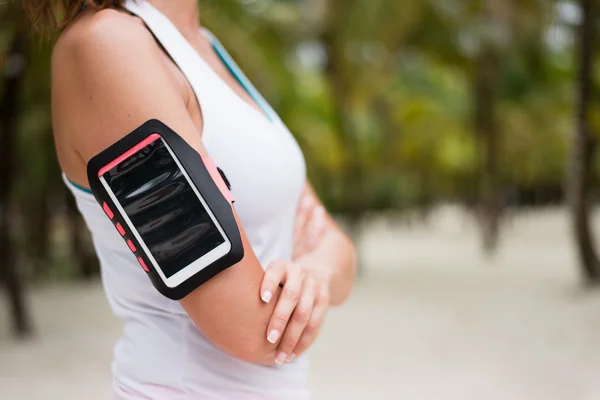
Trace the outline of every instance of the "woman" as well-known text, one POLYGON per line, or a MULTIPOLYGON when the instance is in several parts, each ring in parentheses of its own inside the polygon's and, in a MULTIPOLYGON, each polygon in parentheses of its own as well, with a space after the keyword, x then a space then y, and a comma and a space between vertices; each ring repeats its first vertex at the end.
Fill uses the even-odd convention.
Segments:
POLYGON ((327 214, 306 181, 304 159, 292 135, 227 54, 214 36, 199 26, 197 0, 23 0, 35 24, 45 29, 53 24, 55 12, 60 9, 62 32, 55 46, 52 61, 52 88, 53 123, 57 153, 67 184, 72 191, 91 232, 100 262, 104 288, 113 311, 124 320, 123 334, 115 348, 113 367, 115 399, 308 399, 306 351, 316 338, 328 306, 342 304, 349 294, 355 276, 354 246, 327 214), (247 254, 242 261, 221 273, 177 303, 159 295, 88 190, 85 165, 89 159, 149 119, 160 119, 202 154, 209 154, 228 175, 236 201, 235 210, 247 254))

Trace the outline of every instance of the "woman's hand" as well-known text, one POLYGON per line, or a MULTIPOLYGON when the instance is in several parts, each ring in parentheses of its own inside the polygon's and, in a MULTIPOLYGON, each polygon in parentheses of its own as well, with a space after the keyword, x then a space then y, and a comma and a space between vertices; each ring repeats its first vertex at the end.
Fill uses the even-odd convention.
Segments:
POLYGON ((327 231, 326 217, 326 213, 324 208, 316 199, 310 191, 305 190, 299 200, 294 227, 293 240, 293 250, 292 259, 296 260, 315 249, 323 235, 327 231))
POLYGON ((267 269, 261 287, 261 299, 267 303, 273 298, 273 294, 281 286, 282 290, 267 329, 267 340, 274 344, 279 343, 275 358, 275 363, 280 364, 290 362, 297 356, 301 354, 312 344, 320 329, 329 304, 329 278, 313 265, 301 262, 291 262, 278 260, 272 263, 267 269))

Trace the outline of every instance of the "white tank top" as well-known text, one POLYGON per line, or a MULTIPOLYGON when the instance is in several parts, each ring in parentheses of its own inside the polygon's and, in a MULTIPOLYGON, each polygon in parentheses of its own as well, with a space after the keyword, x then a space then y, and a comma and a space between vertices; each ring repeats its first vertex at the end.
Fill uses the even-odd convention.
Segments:
MULTIPOLYGON (((113 312, 125 322, 122 335, 114 348, 113 370, 115 399, 198 400, 241 400, 245 399, 298 400, 310 399, 307 383, 308 361, 305 356, 285 365, 271 367, 255 365, 238 360, 221 351, 206 339, 193 323, 178 302, 167 299, 157 292, 120 236, 90 193, 70 182, 63 173, 64 179, 76 198, 77 205, 89 228, 100 263, 104 289, 113 312)), ((305 164, 300 148, 289 131, 236 65, 214 36, 204 29, 222 60, 263 110, 266 116, 241 99, 209 66, 166 17, 146 1, 126 2, 127 9, 141 18, 187 78, 197 97, 202 110, 204 124, 202 138, 206 151, 226 173, 232 185, 232 192, 236 199, 235 207, 252 247, 264 268, 274 259, 291 259, 293 224, 298 200, 305 182, 305 164)))

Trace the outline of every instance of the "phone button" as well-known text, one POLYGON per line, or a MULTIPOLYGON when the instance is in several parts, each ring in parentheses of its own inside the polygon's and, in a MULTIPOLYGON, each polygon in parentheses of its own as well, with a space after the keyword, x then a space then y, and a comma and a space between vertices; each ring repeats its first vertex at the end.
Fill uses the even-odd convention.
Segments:
POLYGON ((132 241, 131 240, 127 240, 127 244, 129 247, 131 251, 135 253, 136 252, 136 248, 132 241))
POLYGON ((144 261, 141 257, 138 257, 138 261, 144 270, 145 272, 149 272, 149 270, 146 265, 144 261))
POLYGON ((114 214, 106 202, 103 203, 103 208, 108 217, 112 220, 114 218, 114 214))
POLYGON ((126 233, 124 229, 120 223, 117 223, 116 225, 116 229, 117 229, 121 236, 125 236, 126 233))

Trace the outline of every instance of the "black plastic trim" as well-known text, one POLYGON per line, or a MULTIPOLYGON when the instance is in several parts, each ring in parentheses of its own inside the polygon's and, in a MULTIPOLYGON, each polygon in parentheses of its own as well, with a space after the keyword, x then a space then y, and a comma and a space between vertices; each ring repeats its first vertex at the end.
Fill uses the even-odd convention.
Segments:
MULTIPOLYGON (((97 202, 102 205, 105 201, 116 215, 112 223, 120 222, 129 231, 123 217, 111 199, 101 182, 98 175, 101 169, 152 134, 159 134, 171 148, 187 173, 200 192, 232 245, 229 253, 201 270, 187 280, 176 287, 172 288, 166 286, 140 244, 128 231, 125 237, 133 241, 137 249, 136 256, 142 257, 149 270, 148 275, 153 284, 160 293, 173 300, 179 300, 222 271, 241 261, 244 255, 244 250, 238 226, 233 213, 232 206, 225 198, 219 189, 206 168, 199 154, 175 132, 158 120, 153 119, 148 121, 132 132, 90 160, 87 166, 87 174, 91 190, 97 202)), ((230 186, 222 171, 220 172, 228 187, 230 186)))

